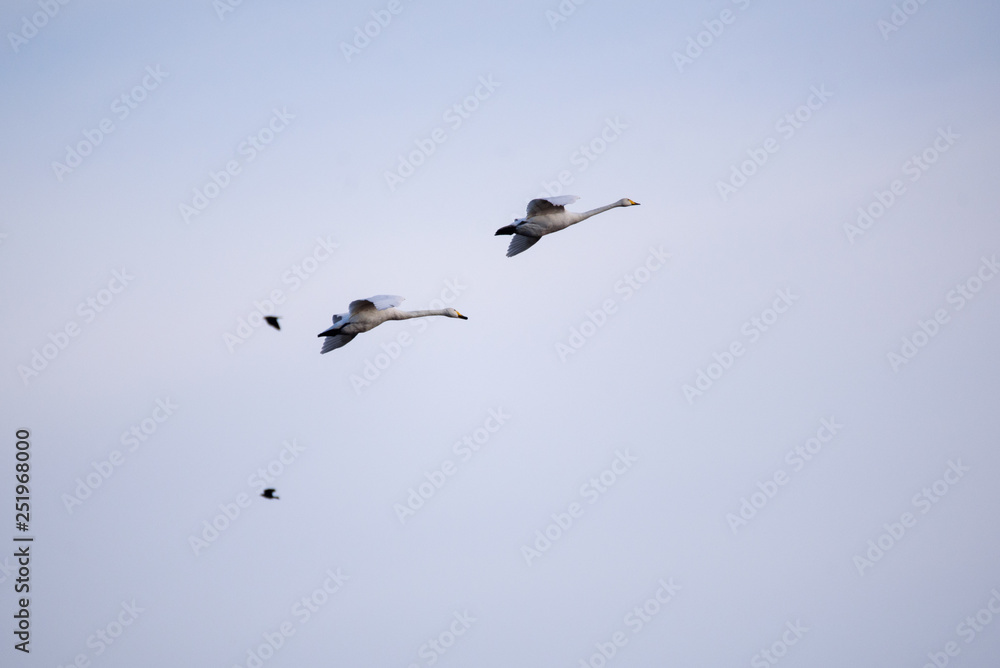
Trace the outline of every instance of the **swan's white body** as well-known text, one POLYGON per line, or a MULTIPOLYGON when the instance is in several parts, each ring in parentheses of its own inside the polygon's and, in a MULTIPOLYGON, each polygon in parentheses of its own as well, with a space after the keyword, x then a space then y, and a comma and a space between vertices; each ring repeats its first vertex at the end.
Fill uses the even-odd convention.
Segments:
POLYGON ((567 195, 555 197, 534 199, 528 203, 526 217, 514 220, 513 224, 499 229, 495 235, 513 235, 506 256, 511 257, 526 250, 536 243, 542 236, 559 231, 588 218, 613 208, 631 206, 640 204, 629 199, 625 198, 611 204, 581 213, 566 211, 564 207, 578 200, 578 196, 567 195))
POLYGON ((396 308, 404 299, 400 296, 386 295, 378 295, 367 299, 357 300, 350 303, 348 313, 333 315, 333 326, 318 335, 325 338, 321 352, 325 353, 343 346, 350 342, 356 335, 370 330, 388 320, 400 320, 430 316, 441 316, 465 319, 468 318, 452 308, 415 311, 402 311, 396 308))

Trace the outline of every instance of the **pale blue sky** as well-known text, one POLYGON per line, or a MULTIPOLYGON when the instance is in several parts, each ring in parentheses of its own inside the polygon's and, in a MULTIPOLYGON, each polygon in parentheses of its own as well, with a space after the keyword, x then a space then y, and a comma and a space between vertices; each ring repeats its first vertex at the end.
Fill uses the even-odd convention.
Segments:
POLYGON ((70 1, 25 42, 10 39, 41 9, 38 1, 4 5, 0 151, 7 213, 0 220, 4 499, 13 500, 14 433, 31 432, 32 631, 30 656, 12 649, 13 562, 0 557, 5 665, 165 665, 248 666, 266 637, 280 646, 263 666, 600 666, 643 666, 771 665, 761 651, 784 652, 782 666, 924 665, 954 641, 954 666, 992 666, 1000 649, 995 623, 971 634, 963 619, 1000 604, 997 382, 1000 284, 990 269, 1000 256, 997 8, 991 2, 927 3, 885 39, 878 25, 893 14, 893 3, 587 2, 552 27, 559 2, 392 4, 399 11, 349 62, 341 48, 391 3, 242 3, 220 18, 210 0, 166 4, 70 1), (493 237, 562 174, 581 212, 628 196, 643 205, 604 213, 508 259, 506 237, 493 237), (470 319, 391 322, 322 357, 317 336, 351 300, 378 294, 403 294, 407 310, 453 305, 470 319), (899 180, 891 207, 860 236, 844 229, 891 188, 899 180), (941 309, 943 322, 904 366, 889 361, 941 309), (867 551, 906 514, 915 520, 878 560, 865 565, 867 551), (385 174, 430 140, 435 149, 390 189, 385 174), (259 311, 282 315, 282 331, 258 326, 238 345, 240 323, 259 311), (762 164, 723 200, 718 185, 755 154, 762 164), (261 500, 258 470, 270 467, 280 501, 261 500), (82 142, 89 152, 71 172, 52 167, 82 142), (701 34, 704 50, 679 70, 674 57, 701 34), (424 503, 402 522, 398 509, 426 482, 424 503), (199 214, 183 213, 207 187, 213 197, 199 214), (917 177, 905 163, 924 153, 933 163, 917 177), (109 631, 139 608, 110 645, 96 634, 109 631), (794 134, 780 120, 799 113, 794 134))

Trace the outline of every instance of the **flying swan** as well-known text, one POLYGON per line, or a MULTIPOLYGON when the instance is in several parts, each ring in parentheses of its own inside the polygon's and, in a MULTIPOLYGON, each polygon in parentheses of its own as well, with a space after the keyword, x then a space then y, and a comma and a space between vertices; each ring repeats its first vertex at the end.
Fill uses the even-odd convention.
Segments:
POLYGON ((402 311, 395 308, 405 299, 400 296, 378 295, 365 299, 357 300, 350 303, 348 313, 333 315, 333 326, 322 332, 317 336, 326 337, 320 354, 342 347, 351 341, 356 335, 370 330, 388 320, 402 320, 430 316, 443 316, 467 320, 468 318, 452 308, 415 311, 402 311))
POLYGON ((534 199, 528 203, 525 218, 516 219, 513 224, 503 227, 496 231, 495 235, 513 235, 506 256, 511 257, 525 251, 539 241, 542 236, 559 231, 590 217, 616 207, 626 207, 640 204, 630 199, 624 198, 611 204, 581 213, 565 211, 564 206, 574 202, 580 198, 571 194, 557 197, 534 199))

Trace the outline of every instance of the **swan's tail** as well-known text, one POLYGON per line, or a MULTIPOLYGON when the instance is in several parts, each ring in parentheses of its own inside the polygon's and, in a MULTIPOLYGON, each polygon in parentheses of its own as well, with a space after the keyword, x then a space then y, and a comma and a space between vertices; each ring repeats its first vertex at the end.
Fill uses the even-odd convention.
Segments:
POLYGON ((511 224, 501 228, 496 231, 495 236, 504 235, 511 235, 515 234, 516 224, 511 224))

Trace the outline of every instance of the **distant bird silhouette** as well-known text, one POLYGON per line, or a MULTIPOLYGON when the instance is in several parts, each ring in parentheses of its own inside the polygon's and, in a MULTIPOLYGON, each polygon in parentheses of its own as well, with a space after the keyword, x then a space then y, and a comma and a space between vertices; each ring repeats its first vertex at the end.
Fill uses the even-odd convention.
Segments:
POLYGON ((268 499, 279 499, 280 497, 274 495, 276 490, 273 488, 268 488, 263 491, 260 495, 261 496, 268 499))
POLYGON ((332 316, 333 326, 320 333, 317 337, 325 337, 321 354, 344 346, 360 333, 366 332, 388 320, 402 320, 430 316, 442 316, 466 320, 469 319, 453 308, 413 311, 402 311, 396 308, 404 299, 400 296, 388 295, 379 295, 364 299, 352 301, 349 305, 349 312, 332 316))
POLYGON ((279 318, 278 316, 265 316, 265 320, 267 323, 269 325, 280 331, 279 318))

